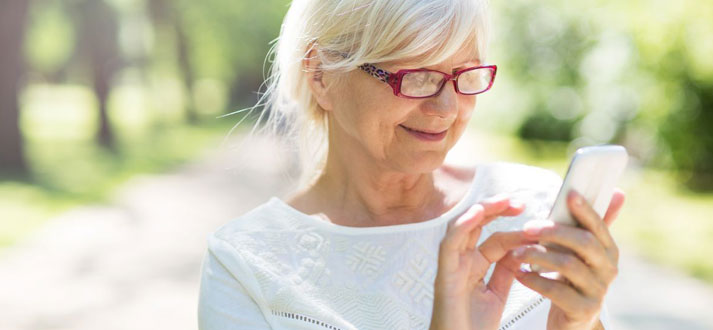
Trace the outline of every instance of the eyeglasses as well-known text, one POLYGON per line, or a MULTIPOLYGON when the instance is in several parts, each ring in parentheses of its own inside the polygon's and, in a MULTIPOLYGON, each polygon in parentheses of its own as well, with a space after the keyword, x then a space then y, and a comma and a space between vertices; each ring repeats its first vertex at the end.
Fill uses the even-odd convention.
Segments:
POLYGON ((453 81, 455 91, 460 94, 467 95, 474 95, 482 93, 491 88, 496 74, 497 69, 497 65, 491 65, 472 67, 463 69, 451 74, 429 69, 402 69, 395 73, 389 72, 367 63, 359 66, 359 68, 392 87, 395 96, 418 99, 431 97, 439 94, 448 81, 453 81))

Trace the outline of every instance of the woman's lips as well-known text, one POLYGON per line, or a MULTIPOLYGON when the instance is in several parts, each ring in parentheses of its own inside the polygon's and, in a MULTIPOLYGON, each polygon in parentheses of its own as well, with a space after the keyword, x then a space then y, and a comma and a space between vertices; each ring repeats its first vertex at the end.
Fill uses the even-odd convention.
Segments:
POLYGON ((410 134, 422 140, 427 141, 439 141, 443 139, 446 135, 448 130, 445 130, 439 133, 428 133, 412 129, 402 125, 399 125, 402 127, 410 134))

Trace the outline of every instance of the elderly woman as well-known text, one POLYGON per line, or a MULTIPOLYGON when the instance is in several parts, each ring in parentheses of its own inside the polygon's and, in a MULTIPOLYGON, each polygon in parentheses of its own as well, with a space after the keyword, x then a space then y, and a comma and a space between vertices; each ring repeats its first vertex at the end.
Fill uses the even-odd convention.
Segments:
POLYGON ((485 0, 294 0, 283 23, 266 100, 272 125, 293 124, 290 136, 298 139, 303 165, 299 188, 286 199, 275 197, 218 229, 209 239, 200 288, 199 321, 201 329, 590 329, 608 327, 603 300, 617 269, 618 250, 607 229, 623 203, 623 193, 617 191, 603 220, 573 192, 567 205, 581 226, 574 227, 543 222, 561 183, 561 176, 541 168, 505 162, 486 163, 470 168, 444 164, 445 156, 462 135, 475 108, 477 96, 492 87, 497 67, 484 62, 487 40, 485 0), (557 278, 527 271, 523 264, 536 264, 559 273, 557 278), (537 243, 554 243, 567 249, 547 249, 537 243))

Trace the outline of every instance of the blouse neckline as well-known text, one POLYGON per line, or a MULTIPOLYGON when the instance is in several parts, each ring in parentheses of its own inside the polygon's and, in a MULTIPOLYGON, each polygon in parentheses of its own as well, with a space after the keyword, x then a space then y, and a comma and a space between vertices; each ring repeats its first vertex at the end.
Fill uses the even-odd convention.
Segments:
POLYGON ((281 199, 275 196, 271 197, 267 204, 277 207, 295 219, 303 221, 326 230, 346 234, 364 234, 391 233, 437 227, 465 211, 467 207, 471 206, 474 196, 480 187, 478 183, 483 175, 484 166, 481 164, 475 164, 475 174, 465 195, 457 204, 444 213, 435 218, 419 222, 393 225, 365 227, 357 227, 340 225, 325 221, 313 216, 304 213, 294 208, 281 199))

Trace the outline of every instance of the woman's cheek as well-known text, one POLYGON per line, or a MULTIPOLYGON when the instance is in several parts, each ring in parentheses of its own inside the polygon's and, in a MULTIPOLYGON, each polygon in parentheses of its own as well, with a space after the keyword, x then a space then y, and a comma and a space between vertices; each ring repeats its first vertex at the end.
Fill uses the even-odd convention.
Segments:
POLYGON ((467 121, 472 115, 475 110, 476 102, 476 96, 463 96, 465 97, 461 102, 460 107, 461 111, 461 117, 465 119, 467 121))

